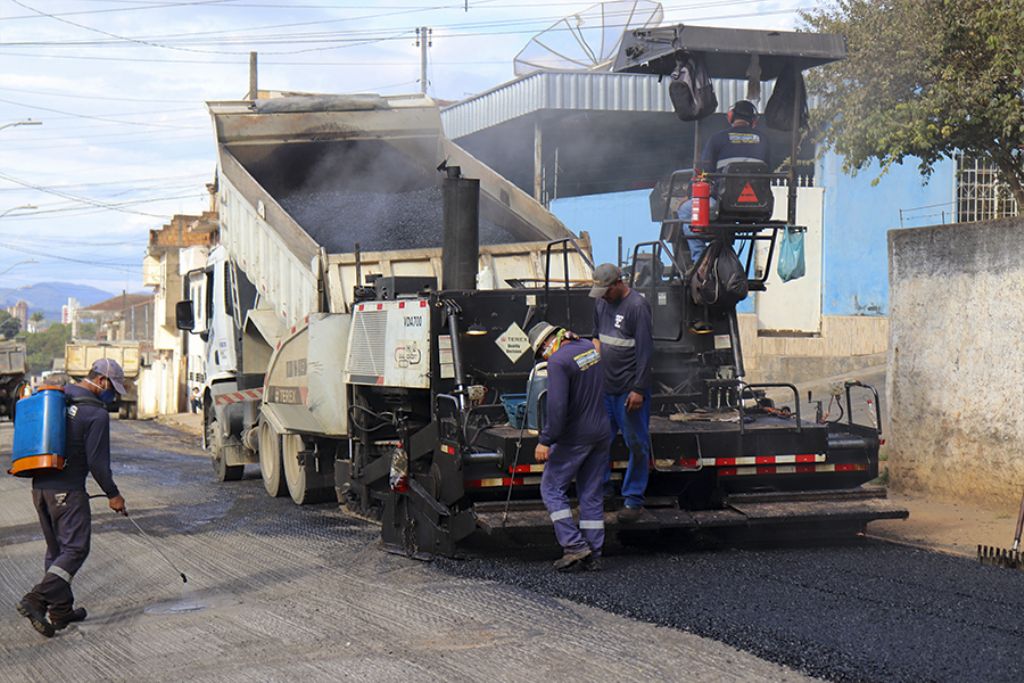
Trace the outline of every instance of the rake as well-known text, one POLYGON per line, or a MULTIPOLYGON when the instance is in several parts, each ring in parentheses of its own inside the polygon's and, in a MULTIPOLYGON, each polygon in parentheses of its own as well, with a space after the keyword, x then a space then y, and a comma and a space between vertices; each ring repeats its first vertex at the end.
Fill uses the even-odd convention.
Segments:
POLYGON ((978 545, 978 558, 980 563, 1012 569, 1024 569, 1024 562, 1022 562, 1022 553, 1020 549, 1020 542, 1024 525, 1024 496, 1022 496, 1012 547, 1008 549, 982 545, 978 545))

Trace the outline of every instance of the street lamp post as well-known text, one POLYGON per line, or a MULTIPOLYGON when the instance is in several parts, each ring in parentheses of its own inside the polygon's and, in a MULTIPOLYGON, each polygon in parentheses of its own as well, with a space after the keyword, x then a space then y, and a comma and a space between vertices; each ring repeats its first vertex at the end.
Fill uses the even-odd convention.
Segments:
POLYGON ((42 121, 35 120, 31 119, 25 119, 27 120, 18 121, 0 125, 0 130, 10 127, 22 126, 31 125, 42 125, 42 121))
POLYGON ((33 264, 38 263, 38 260, 33 259, 26 260, 20 261, 12 265, 0 272, 0 276, 4 275, 20 265, 33 264))
POLYGON ((7 215, 13 212, 21 210, 33 210, 38 209, 38 206, 31 204, 22 205, 10 208, 0 213, 0 219, 7 215))

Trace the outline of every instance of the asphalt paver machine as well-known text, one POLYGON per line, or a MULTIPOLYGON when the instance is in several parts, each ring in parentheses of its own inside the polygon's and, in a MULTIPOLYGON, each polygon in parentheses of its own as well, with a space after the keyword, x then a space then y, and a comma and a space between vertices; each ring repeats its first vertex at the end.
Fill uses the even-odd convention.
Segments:
MULTIPOLYGON (((663 225, 660 237, 636 248, 631 271, 632 285, 652 304, 655 341, 651 433, 653 459, 644 517, 628 526, 617 525, 618 498, 608 499, 606 524, 611 532, 631 531, 788 528, 803 536, 813 530, 834 534, 857 533, 873 519, 907 517, 907 512, 887 502, 884 488, 863 485, 877 478, 881 419, 858 425, 849 408, 843 422, 815 420, 792 384, 755 384, 746 380, 735 306, 696 306, 689 290, 693 267, 672 201, 687 192, 690 171, 678 171, 651 201, 663 225), (780 392, 790 397, 781 408, 767 396, 780 392), (698 318, 708 327, 698 334, 691 328, 698 318)), ((419 392, 404 392, 375 377, 353 388, 353 451, 337 468, 339 489, 351 506, 366 513, 379 504, 385 546, 414 555, 451 554, 463 540, 477 531, 514 537, 527 530, 551 528, 538 491, 544 465, 532 460, 538 434, 526 422, 518 424, 508 398, 524 392, 534 362, 523 331, 542 318, 589 336, 594 322, 587 281, 574 276, 572 264, 588 257, 572 238, 550 243, 545 256, 543 281, 487 291, 473 289, 476 256, 463 260, 470 273, 445 278, 441 290, 403 304, 424 314, 423 324, 422 348, 429 353, 432 373, 419 392)), ((773 81, 788 68, 798 73, 845 57, 845 43, 840 36, 679 26, 628 32, 614 70, 671 75, 687 57, 701 56, 712 78, 773 81)), ((706 226, 699 239, 745 249, 749 290, 764 290, 767 276, 754 276, 753 243, 767 244, 769 266, 782 230, 798 230, 796 165, 803 99, 794 98, 789 159, 781 172, 748 164, 709 175, 743 193, 769 194, 772 181, 787 184, 787 219, 773 221, 763 205, 731 212, 725 199, 718 219, 706 226)), ((629 455, 620 436, 612 443, 612 481, 621 480, 629 455)), ((854 381, 844 386, 848 409, 858 392, 867 392, 877 410, 877 391, 854 381)), ((354 331, 366 313, 378 318, 383 304, 368 300, 354 313, 354 331)), ((445 268, 458 268, 446 253, 445 268)), ((420 352, 406 344, 404 354, 420 352)))

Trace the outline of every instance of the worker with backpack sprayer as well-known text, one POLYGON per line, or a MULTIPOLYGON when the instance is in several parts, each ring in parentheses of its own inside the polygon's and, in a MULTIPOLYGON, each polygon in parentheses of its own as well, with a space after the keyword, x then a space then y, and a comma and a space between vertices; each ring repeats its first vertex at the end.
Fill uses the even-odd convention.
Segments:
POLYGON ((112 510, 126 515, 125 502, 113 480, 110 464, 110 439, 108 406, 116 401, 116 394, 125 395, 124 372, 116 361, 104 358, 94 362, 87 377, 76 384, 66 386, 64 390, 67 397, 66 432, 66 452, 63 467, 33 473, 33 498, 47 546, 44 577, 17 605, 18 613, 29 619, 34 629, 48 638, 72 622, 83 620, 86 616, 85 608, 75 608, 71 584, 73 578, 85 561, 89 553, 91 532, 91 512, 85 486, 87 476, 90 472, 107 497, 112 510))

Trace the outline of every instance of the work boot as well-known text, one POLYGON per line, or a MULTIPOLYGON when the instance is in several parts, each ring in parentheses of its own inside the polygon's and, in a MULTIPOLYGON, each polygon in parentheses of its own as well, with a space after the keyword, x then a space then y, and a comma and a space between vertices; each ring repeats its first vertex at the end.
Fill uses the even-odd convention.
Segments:
POLYGON ((67 627, 70 623, 79 622, 85 620, 87 616, 87 612, 85 608, 79 607, 68 612, 62 613, 55 613, 51 609, 50 616, 50 620, 55 630, 61 630, 67 627))
POLYGON ((54 626, 46 619, 46 610, 35 601, 26 596, 19 603, 16 608, 19 614, 29 619, 30 622, 36 631, 48 638, 53 637, 55 631, 54 626))
POLYGON ((600 557, 592 554, 580 562, 580 566, 583 571, 592 572, 600 571, 602 568, 602 562, 600 557))
POLYGON ((576 567, 579 563, 592 555, 592 551, 588 548, 575 551, 566 550, 561 558, 557 560, 553 563, 553 567, 558 571, 568 571, 576 567))
POLYGON ((627 506, 618 512, 617 518, 618 522, 626 524, 634 523, 640 520, 644 513, 644 509, 641 507, 633 507, 627 506))

